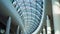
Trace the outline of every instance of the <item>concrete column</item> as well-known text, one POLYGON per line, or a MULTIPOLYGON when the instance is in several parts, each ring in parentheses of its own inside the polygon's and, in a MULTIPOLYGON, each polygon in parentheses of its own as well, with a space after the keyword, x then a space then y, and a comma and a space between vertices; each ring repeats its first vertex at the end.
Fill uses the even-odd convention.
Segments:
POLYGON ((46 34, 46 31, 44 25, 43 28, 43 34, 46 34))
POLYGON ((17 32, 15 33, 19 34, 19 25, 17 28, 17 32))
POLYGON ((7 22, 6 29, 6 33, 4 34, 9 34, 10 30, 11 18, 10 16, 7 22))
POLYGON ((49 17, 47 15, 47 34, 51 34, 51 29, 49 17))
POLYGON ((53 16, 54 26, 55 34, 60 34, 60 5, 59 0, 52 0, 52 11, 53 9, 52 13, 53 11, 53 16))

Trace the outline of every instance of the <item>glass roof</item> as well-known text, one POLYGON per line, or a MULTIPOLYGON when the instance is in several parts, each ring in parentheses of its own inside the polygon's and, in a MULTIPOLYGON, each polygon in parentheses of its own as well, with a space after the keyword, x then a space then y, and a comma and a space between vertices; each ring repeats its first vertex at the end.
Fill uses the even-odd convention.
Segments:
POLYGON ((15 5, 16 5, 15 9, 16 7, 18 13, 22 18, 23 16, 25 30, 27 34, 32 34, 30 33, 34 32, 34 30, 38 27, 42 16, 43 8, 43 0, 14 0, 13 5, 15 5), (15 4, 14 3, 15 1, 15 4))

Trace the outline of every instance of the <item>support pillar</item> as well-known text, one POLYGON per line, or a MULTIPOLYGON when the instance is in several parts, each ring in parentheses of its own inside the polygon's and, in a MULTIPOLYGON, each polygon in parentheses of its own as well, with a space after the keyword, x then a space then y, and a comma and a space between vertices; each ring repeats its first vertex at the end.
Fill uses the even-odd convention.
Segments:
POLYGON ((53 11, 53 16, 54 26, 55 34, 60 34, 60 1, 58 0, 52 0, 52 11, 53 9, 52 13, 53 11))
POLYGON ((4 34, 9 34, 10 30, 11 18, 12 17, 9 17, 7 22, 6 29, 6 33, 4 34))
POLYGON ((46 34, 46 30, 44 26, 43 27, 43 34, 46 34))
POLYGON ((19 25, 17 28, 17 32, 15 33, 19 34, 19 25))
POLYGON ((47 15, 47 34, 51 34, 51 29, 49 17, 47 15))

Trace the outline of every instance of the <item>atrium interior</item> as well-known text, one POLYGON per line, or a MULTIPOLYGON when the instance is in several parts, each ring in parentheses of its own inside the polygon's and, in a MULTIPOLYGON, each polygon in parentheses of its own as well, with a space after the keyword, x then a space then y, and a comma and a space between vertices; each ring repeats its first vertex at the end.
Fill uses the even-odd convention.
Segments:
POLYGON ((0 34, 60 34, 60 26, 59 28, 60 24, 60 0, 0 0, 0 34))

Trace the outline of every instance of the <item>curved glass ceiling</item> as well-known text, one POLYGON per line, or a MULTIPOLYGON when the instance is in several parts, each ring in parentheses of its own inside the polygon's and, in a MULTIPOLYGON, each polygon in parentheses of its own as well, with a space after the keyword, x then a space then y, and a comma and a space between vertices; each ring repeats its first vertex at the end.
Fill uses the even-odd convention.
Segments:
POLYGON ((24 29, 26 32, 24 33, 29 34, 31 34, 36 30, 40 23, 43 11, 43 0, 14 0, 13 3, 13 5, 16 9, 18 13, 22 18, 23 16, 22 20, 23 18, 24 24, 22 23, 24 25, 24 29))

